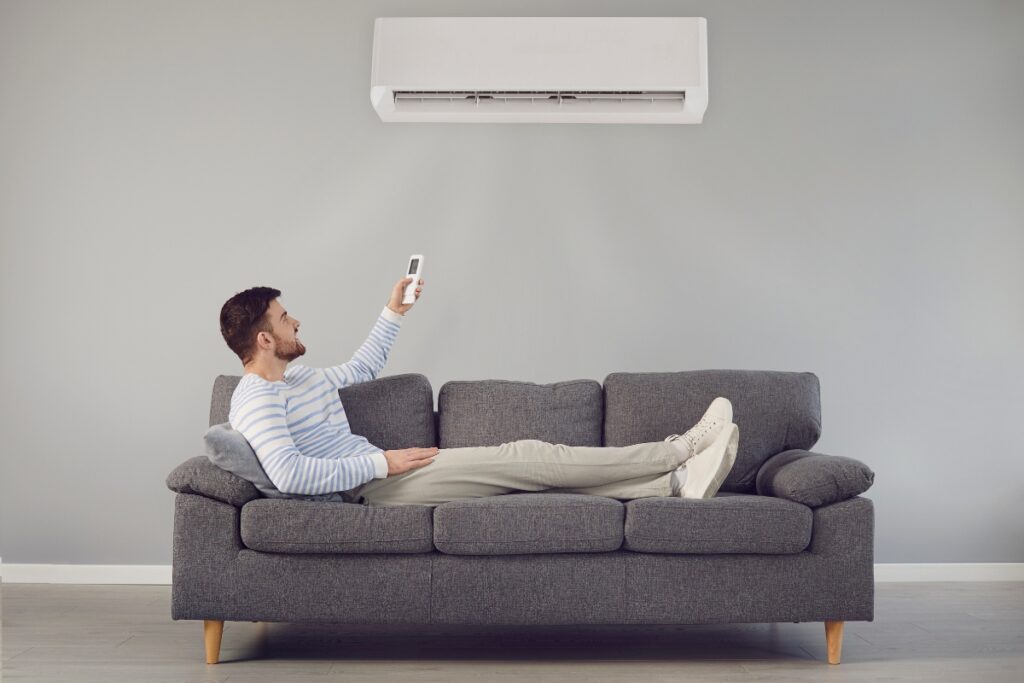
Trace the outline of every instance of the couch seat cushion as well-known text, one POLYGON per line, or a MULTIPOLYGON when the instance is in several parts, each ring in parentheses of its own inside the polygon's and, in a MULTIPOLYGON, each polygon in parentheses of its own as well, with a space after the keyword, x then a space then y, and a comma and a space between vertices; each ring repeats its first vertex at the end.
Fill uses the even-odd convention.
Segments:
POLYGON ((440 552, 459 555, 489 555, 576 552, 602 552, 617 550, 622 544, 624 509, 622 503, 612 498, 582 494, 547 492, 517 492, 503 495, 460 499, 438 505, 434 511, 434 544, 440 552))
POLYGON ((371 506, 340 502, 312 501, 264 498, 250 501, 241 510, 241 536, 244 544, 254 550, 269 552, 308 554, 335 553, 412 553, 433 552, 432 535, 432 507, 419 505, 371 506))
POLYGON ((716 497, 703 500, 662 497, 643 498, 627 501, 625 505, 624 548, 639 552, 701 554, 732 553, 780 554, 799 553, 808 547, 811 538, 813 511, 805 505, 784 499, 766 496, 721 492, 716 497))

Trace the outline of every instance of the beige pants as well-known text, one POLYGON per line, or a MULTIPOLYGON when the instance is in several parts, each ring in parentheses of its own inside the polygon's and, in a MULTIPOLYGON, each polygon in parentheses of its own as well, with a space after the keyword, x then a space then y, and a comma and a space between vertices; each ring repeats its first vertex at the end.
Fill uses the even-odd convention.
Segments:
POLYGON ((621 447, 590 447, 553 444, 539 440, 528 439, 504 443, 498 446, 451 448, 440 449, 431 464, 396 475, 372 480, 350 491, 356 502, 381 506, 412 504, 436 505, 457 499, 499 495, 513 492, 538 491, 588 494, 624 499, 671 495, 670 473, 684 461, 683 452, 670 442, 660 441, 621 447))

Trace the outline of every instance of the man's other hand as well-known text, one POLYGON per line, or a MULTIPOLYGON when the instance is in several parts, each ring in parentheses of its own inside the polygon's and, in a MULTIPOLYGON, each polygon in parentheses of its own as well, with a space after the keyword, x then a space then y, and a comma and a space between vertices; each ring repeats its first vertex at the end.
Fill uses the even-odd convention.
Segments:
MULTIPOLYGON (((405 288, 414 278, 410 277, 405 277, 397 282, 392 291, 390 299, 387 305, 391 310, 399 314, 404 315, 413 306, 420 296, 422 291, 422 287, 416 287, 414 294, 414 304, 402 304, 405 288)), ((425 280, 420 279, 418 284, 423 285, 425 280)))
POLYGON ((411 470, 429 465, 433 460, 439 450, 436 446, 425 448, 412 448, 383 451, 388 463, 388 476, 400 474, 411 470))

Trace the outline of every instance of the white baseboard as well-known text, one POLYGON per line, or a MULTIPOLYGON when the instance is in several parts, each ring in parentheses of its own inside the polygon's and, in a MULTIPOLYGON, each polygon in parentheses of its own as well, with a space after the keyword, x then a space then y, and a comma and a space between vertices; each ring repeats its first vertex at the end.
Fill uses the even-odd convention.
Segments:
MULTIPOLYGON (((89 584, 126 584, 169 585, 171 581, 171 565, 93 565, 71 564, 0 564, 0 580, 4 583, 89 584)), ((875 564, 875 583, 894 582, 929 582, 940 581, 959 582, 1024 581, 1024 563, 901 563, 875 564)))
POLYGON ((132 584, 169 585, 171 581, 171 565, 95 565, 73 564, 0 564, 0 582, 7 583, 86 584, 132 584))
POLYGON ((888 582, 933 582, 938 581, 961 582, 1016 581, 1024 581, 1024 563, 885 563, 875 565, 875 583, 888 582))

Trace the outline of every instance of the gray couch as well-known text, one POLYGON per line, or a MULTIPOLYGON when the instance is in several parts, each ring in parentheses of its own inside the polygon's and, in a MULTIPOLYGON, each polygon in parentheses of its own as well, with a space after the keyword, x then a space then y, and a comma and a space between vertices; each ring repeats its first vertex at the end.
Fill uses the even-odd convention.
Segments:
MULTIPOLYGON (((612 373, 604 381, 578 380, 541 384, 503 380, 449 381, 440 388, 436 412, 430 382, 420 374, 386 376, 340 390, 352 430, 385 450, 434 445, 442 448, 498 444, 527 437, 571 445, 620 446, 663 439, 694 424, 716 395, 730 398, 741 437, 735 465, 716 497, 704 500, 655 497, 623 501, 560 489, 457 500, 442 505, 381 507, 342 502, 267 498, 250 482, 212 464, 204 454, 185 461, 168 476, 167 487, 176 492, 173 543, 172 619, 204 620, 207 662, 217 663, 224 620, 398 624, 697 624, 727 622, 824 621, 829 663, 839 663, 844 620, 873 621, 873 502, 859 495, 873 482, 873 472, 855 459, 809 452, 821 434, 819 378, 808 372, 707 370, 659 373, 612 373)), ((226 423, 231 393, 241 377, 221 375, 214 382, 209 425, 226 423)))

